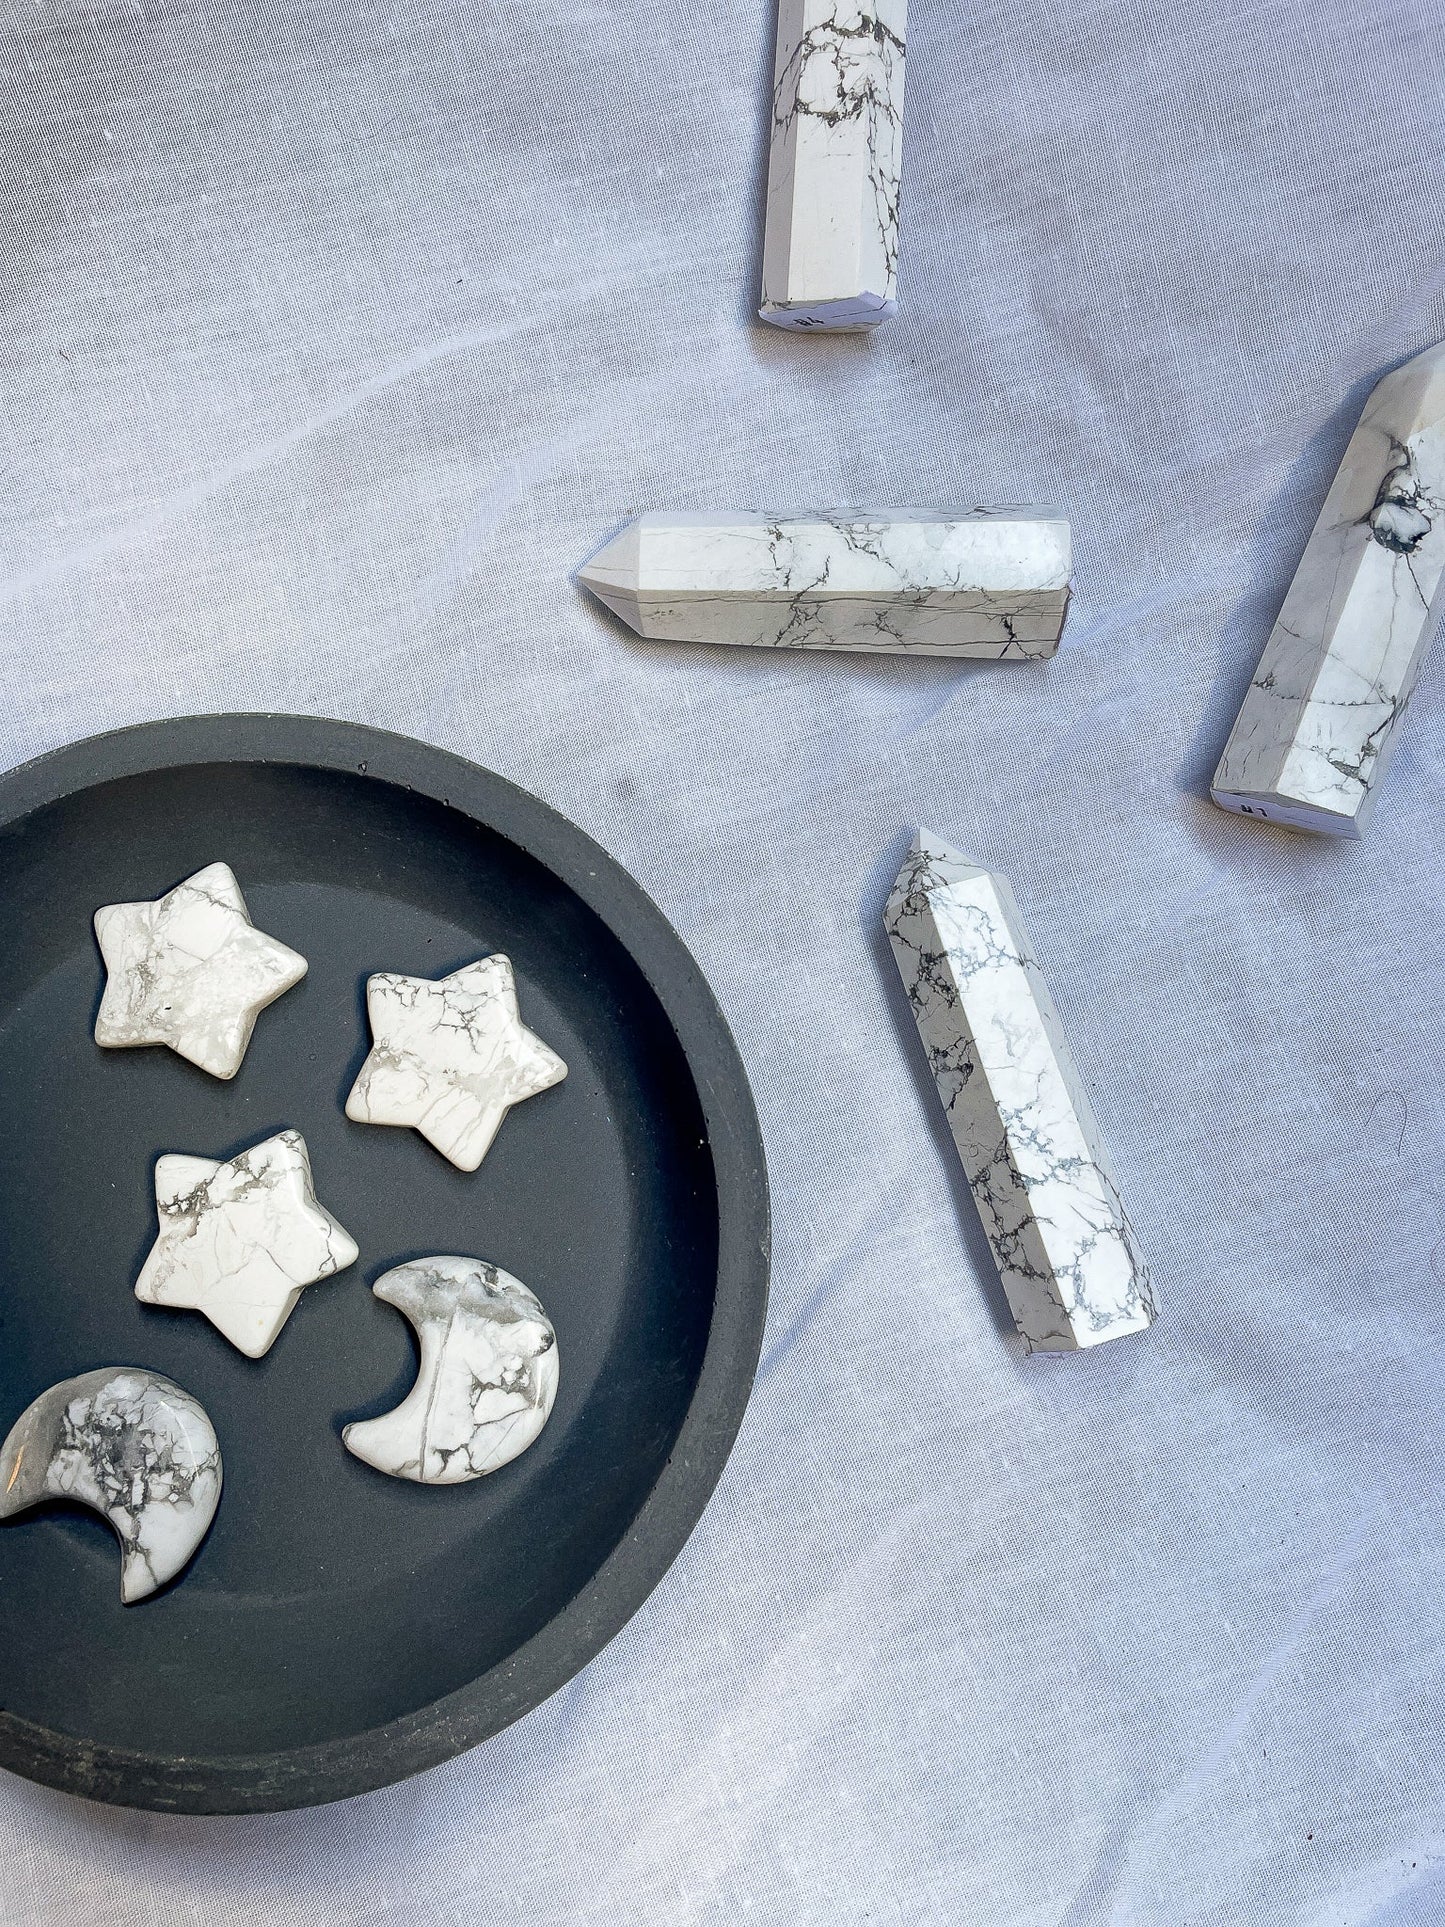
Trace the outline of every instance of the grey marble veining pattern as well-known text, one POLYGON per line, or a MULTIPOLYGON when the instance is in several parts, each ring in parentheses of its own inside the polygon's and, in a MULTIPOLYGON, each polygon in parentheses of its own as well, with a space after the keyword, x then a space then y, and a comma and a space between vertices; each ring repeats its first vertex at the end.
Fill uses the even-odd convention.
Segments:
POLYGON ((0 1520, 48 1500, 69 1498, 95 1510, 111 1524, 122 1547, 121 1597, 127 1606, 147 1597, 185 1568, 206 1535, 220 1499, 223 1462, 214 1430, 199 1401, 168 1379, 143 1367, 107 1367, 60 1382, 37 1397, 15 1422, 0 1449, 0 1520))
POLYGON ((275 1342, 306 1286, 350 1266, 360 1254, 353 1238, 317 1200, 307 1148, 299 1131, 286 1130, 223 1162, 179 1153, 159 1157, 154 1176, 159 1233, 135 1284, 136 1295, 143 1303, 174 1309, 198 1309, 238 1349, 251 1359, 263 1356, 275 1342))
POLYGON ((241 890, 229 865, 217 861, 195 873, 157 900, 110 904, 95 911, 94 926, 108 976, 95 1026, 95 1042, 108 1049, 163 1044, 219 1079, 232 1079, 239 1070, 260 1012, 306 975, 306 959, 253 926, 241 890))
POLYGON ((1445 563, 1445 344, 1439 344, 1384 377, 1372 392, 1325 501, 1216 769, 1212 787, 1214 801, 1235 812, 1302 829, 1350 837, 1361 835, 1438 618, 1437 593, 1445 563))
POLYGON ((462 1171, 477 1170, 511 1106, 564 1080, 566 1063, 521 1021, 511 962, 498 952, 436 980, 382 972, 368 979, 366 1004, 374 1042, 346 1101, 346 1115, 356 1122, 414 1128, 462 1171))
POLYGON ((462 1483, 495 1471, 532 1445, 550 1416, 558 1384, 558 1354, 555 1330, 536 1297, 514 1277, 494 1265, 469 1257, 435 1256, 397 1266, 374 1283, 374 1295, 401 1311, 417 1332, 421 1354, 417 1381, 404 1401, 387 1414, 345 1426, 343 1442, 356 1457, 391 1476, 429 1484, 462 1483))
POLYGON ((1119 1195, 1105 1164, 1092 1112, 1006 881, 970 864, 941 840, 921 830, 885 907, 885 925, 948 1121, 1020 1334, 1029 1350, 1073 1351, 1148 1327, 1155 1315, 1153 1288, 1119 1195))
POLYGON ((650 639, 1012 661, 1049 658, 1059 646, 1070 596, 1071 544, 1068 520, 1050 509, 907 510, 851 509, 784 514, 761 511, 654 512, 634 520, 579 570, 577 579, 635 631, 650 639))
POLYGON ((855 331, 876 326, 896 311, 906 18, 905 0, 781 0, 778 18, 760 316, 777 327, 801 330, 855 331))

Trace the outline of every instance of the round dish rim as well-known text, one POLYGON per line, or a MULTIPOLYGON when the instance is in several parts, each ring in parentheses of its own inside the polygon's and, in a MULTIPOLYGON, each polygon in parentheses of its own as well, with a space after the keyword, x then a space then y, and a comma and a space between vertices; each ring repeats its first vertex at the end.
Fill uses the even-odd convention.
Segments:
POLYGON ((343 771, 399 786, 454 809, 525 850, 579 896, 627 950, 657 998, 682 1047, 706 1123, 718 1198, 718 1263, 713 1315, 693 1397, 666 1465, 626 1532, 579 1592, 539 1632, 479 1678, 413 1712, 359 1734, 276 1752, 199 1757, 135 1751, 64 1734, 0 1710, 0 1767, 82 1797, 148 1810, 212 1814, 276 1811, 331 1802, 375 1790, 461 1754, 529 1711, 573 1677, 622 1629, 675 1560, 707 1505, 740 1426, 759 1360, 768 1293, 770 1217, 763 1144, 745 1070, 723 1014, 693 957, 660 909, 614 858, 577 826, 519 786, 449 751, 373 726, 327 718, 259 712, 180 717, 138 724, 68 744, 0 775, 0 830, 65 797, 115 780, 204 763, 259 763, 343 771))

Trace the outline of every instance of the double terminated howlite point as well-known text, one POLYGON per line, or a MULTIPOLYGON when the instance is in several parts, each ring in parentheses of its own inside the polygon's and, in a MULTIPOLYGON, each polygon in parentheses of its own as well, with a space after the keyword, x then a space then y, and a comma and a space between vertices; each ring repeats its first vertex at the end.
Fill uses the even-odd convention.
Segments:
POLYGON ((764 246, 761 318, 788 329, 850 331, 872 327, 895 312, 906 17, 905 0, 780 0, 764 246))
POLYGON ((1384 378, 1374 389, 1324 504, 1214 775, 1212 795, 1226 809, 1300 829, 1358 838, 1435 625, 1430 618, 1445 560, 1445 347, 1442 343, 1384 378))
POLYGON ((1070 595, 1071 542, 1068 520, 1045 508, 965 511, 836 511, 783 516, 760 512, 650 513, 634 521, 579 570, 579 580, 637 633, 649 639, 1014 660, 1046 658, 1058 649, 1070 595))
POLYGON ((971 865, 949 846, 921 831, 892 891, 885 912, 886 927, 954 1139, 1017 1325, 1029 1350, 1073 1351, 1142 1329, 1155 1317, 1152 1287, 1127 1216, 1104 1164, 1094 1119, 1006 882, 971 865))

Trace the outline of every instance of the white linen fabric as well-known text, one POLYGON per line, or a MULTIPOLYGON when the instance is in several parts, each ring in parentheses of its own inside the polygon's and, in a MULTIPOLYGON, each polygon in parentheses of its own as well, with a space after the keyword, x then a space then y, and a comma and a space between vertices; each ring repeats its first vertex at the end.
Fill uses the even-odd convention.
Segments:
POLYGON ((750 1070, 770 1155, 778 1248, 764 1359, 736 1452, 697 1533, 642 1612, 572 1686, 484 1748, 408 1783, 328 1810, 225 1821, 129 1815, 0 1778, 4 1927, 513 1922, 535 1926, 1420 1927, 1445 1919, 1445 1510, 1445 1218, 1440 859, 1445 664, 1426 670, 1367 842, 1345 846, 1242 823, 1207 803, 1207 777, 1340 454, 1377 375, 1445 332, 1442 41, 1432 0, 914 1, 910 23, 900 316, 871 338, 794 338, 755 323, 772 18, 755 0, 89 0, 3 0, 0 565, 7 763, 124 721, 229 707, 327 712, 413 732, 507 774, 572 816, 630 867, 677 925, 719 994, 750 1070), (1013 881, 1156 1276, 1162 1309, 1153 1332, 1083 1356, 1025 1358, 1011 1334, 878 924, 886 890, 918 821, 1013 881), (648 507, 1060 503, 1074 519, 1078 595, 1060 656, 1044 667, 821 657, 638 643, 576 593, 568 574, 629 516, 648 507))

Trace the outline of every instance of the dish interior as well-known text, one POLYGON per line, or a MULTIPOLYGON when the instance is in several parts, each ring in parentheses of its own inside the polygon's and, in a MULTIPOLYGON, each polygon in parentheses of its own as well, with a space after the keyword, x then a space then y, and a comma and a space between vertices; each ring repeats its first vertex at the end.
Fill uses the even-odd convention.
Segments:
POLYGON ((205 764, 129 777, 83 790, 0 831, 0 1077, 8 1118, 0 1143, 0 1434, 47 1385, 99 1365, 146 1364, 199 1396, 221 1437, 225 1487, 214 1527, 190 1568, 163 1593, 130 1609, 120 1605, 118 1545, 99 1517, 58 1503, 0 1528, 0 1707, 73 1738, 165 1755, 245 1755, 340 1739, 416 1711, 503 1663, 576 1595, 624 1535, 667 1460, 702 1365, 717 1274, 717 1194, 698 1098, 680 1045, 644 976, 598 916, 542 863, 457 810, 365 774, 259 763, 205 764), (535 1446, 496 1475, 436 1490, 381 1476, 343 1451, 341 1427, 397 1404, 415 1379, 416 1347, 403 1317, 371 1297, 370 1283, 398 1261, 429 1253, 474 1254, 497 1262, 537 1293, 557 1329, 562 1379, 553 1416, 535 1446), (201 1315, 142 1307, 131 1288, 156 1230, 151 1168, 166 1150, 222 1158, 289 1125, 307 1139, 319 1198, 360 1244, 358 1265, 307 1288, 270 1354, 254 1363, 231 1348, 201 1315), (363 985, 376 969, 437 976, 496 949, 512 957, 523 1019, 568 1062, 565 1082, 515 1107, 478 1172, 457 1172, 414 1132, 348 1123, 343 1100, 368 1046, 363 985), (255 923, 308 957, 309 975, 262 1015, 238 1078, 221 1084, 166 1050, 101 1051, 90 1036, 104 976, 90 921, 100 903, 153 897, 216 858, 232 864, 255 923))

